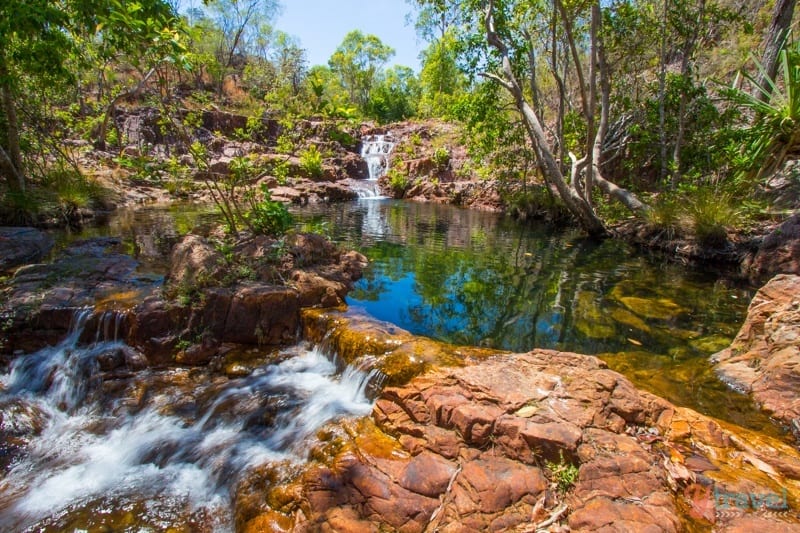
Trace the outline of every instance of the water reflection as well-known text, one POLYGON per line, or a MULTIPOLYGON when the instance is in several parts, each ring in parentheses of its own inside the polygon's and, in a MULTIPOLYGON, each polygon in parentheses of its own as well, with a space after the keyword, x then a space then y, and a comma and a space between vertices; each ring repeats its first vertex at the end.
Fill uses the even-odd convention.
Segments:
POLYGON ((571 230, 557 231, 527 227, 497 215, 438 205, 388 201, 336 205, 313 212, 297 212, 302 219, 328 218, 333 238, 368 255, 371 265, 348 299, 349 305, 415 333, 458 344, 479 345, 522 352, 535 348, 551 348, 599 355, 638 384, 672 401, 746 426, 773 431, 771 422, 757 411, 748 400, 727 390, 715 377, 707 360, 709 355, 725 347, 739 329, 754 289, 733 282, 717 272, 692 270, 640 253, 617 240, 595 241, 571 230))

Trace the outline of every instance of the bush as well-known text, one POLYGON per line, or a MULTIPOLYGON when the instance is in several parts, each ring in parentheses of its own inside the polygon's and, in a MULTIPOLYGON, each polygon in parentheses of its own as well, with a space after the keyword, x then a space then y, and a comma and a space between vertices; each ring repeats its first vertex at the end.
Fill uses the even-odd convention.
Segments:
POLYGON ((401 198, 404 194, 410 185, 410 181, 409 177, 398 170, 392 168, 387 171, 386 175, 389 181, 389 184, 395 196, 401 198))
POLYGON ((300 154, 300 165, 303 170, 313 177, 321 176, 323 171, 322 162, 322 155, 317 149, 316 145, 311 145, 300 154))
POLYGON ((291 228, 294 222, 293 217, 284 204, 278 201, 272 200, 270 192, 266 185, 262 183, 261 187, 262 197, 261 201, 252 203, 251 208, 245 216, 246 221, 251 230, 256 233, 275 236, 284 234, 287 230, 291 228))
POLYGON ((727 239, 727 228, 735 227, 741 220, 741 213, 735 205, 732 196, 726 193, 720 193, 713 189, 701 189, 694 193, 689 199, 686 212, 687 224, 697 239, 702 244, 711 246, 723 244, 727 239))
POLYGON ((438 170, 442 171, 448 167, 451 158, 450 153, 447 148, 439 147, 434 152, 432 158, 438 169, 438 170))

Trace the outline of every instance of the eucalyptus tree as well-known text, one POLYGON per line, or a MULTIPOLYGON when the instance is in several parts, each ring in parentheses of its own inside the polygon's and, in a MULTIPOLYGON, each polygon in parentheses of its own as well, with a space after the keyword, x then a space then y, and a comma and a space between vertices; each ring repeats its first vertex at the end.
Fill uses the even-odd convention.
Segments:
POLYGON ((599 2, 566 3, 556 0, 551 4, 527 1, 501 0, 467 0, 461 3, 464 19, 460 29, 460 38, 468 55, 462 61, 471 71, 504 88, 527 133, 529 145, 544 180, 590 235, 606 234, 606 227, 594 207, 595 188, 612 197, 634 212, 646 211, 647 207, 632 193, 605 179, 601 170, 602 149, 609 123, 611 82, 605 51, 602 10, 599 2), (558 97, 566 101, 565 108, 574 108, 580 121, 580 139, 567 154, 571 163, 559 159, 555 136, 548 132, 547 108, 536 101, 544 81, 539 67, 541 54, 555 41, 566 43, 559 64, 550 64, 550 74, 561 87, 558 97))
POLYGON ((416 113, 420 95, 420 86, 419 81, 412 68, 401 66, 395 66, 385 71, 371 93, 368 108, 368 114, 383 123, 396 122, 413 117, 416 113))
POLYGON ((329 65, 333 73, 337 75, 342 85, 349 93, 351 101, 359 107, 362 111, 366 111, 369 102, 371 90, 378 80, 383 68, 394 54, 394 49, 382 42, 377 36, 370 34, 365 34, 358 30, 353 30, 346 35, 329 60, 329 65))
POLYGON ((277 13, 279 6, 277 0, 208 0, 207 5, 216 24, 220 30, 220 40, 217 46, 217 59, 226 68, 230 68, 234 64, 236 57, 245 56, 250 52, 251 46, 258 35, 277 13))

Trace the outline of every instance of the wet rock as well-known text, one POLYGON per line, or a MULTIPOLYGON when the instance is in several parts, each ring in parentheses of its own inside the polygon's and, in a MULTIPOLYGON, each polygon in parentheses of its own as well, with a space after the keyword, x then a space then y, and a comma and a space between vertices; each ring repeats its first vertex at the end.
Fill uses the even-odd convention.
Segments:
POLYGON ((152 296, 147 298, 132 311, 130 321, 130 328, 126 336, 127 342, 142 352, 147 358, 149 365, 159 366, 172 363, 174 359, 174 349, 180 338, 175 332, 182 330, 190 312, 184 307, 172 305, 160 296, 152 296))
POLYGON ((744 263, 753 279, 764 279, 780 273, 800 275, 800 214, 795 214, 777 227, 763 239, 757 251, 751 261, 744 263))
MULTIPOLYGON (((156 280, 141 278, 137 272, 138 262, 129 256, 117 252, 120 240, 106 238, 76 242, 62 252, 53 263, 29 265, 19 268, 9 284, 3 291, 3 301, 0 305, 0 314, 6 319, 5 343, 0 342, 0 350, 11 352, 21 350, 28 352, 37 350, 48 344, 55 344, 68 332, 77 311, 102 301, 102 311, 113 309, 123 312, 157 288, 156 280)), ((86 335, 94 334, 97 328, 90 328, 86 335)), ((98 319, 88 325, 93 326, 100 324, 98 319)))
POLYGON ((297 293, 290 288, 254 283, 238 289, 233 295, 230 301, 230 306, 224 325, 224 332, 218 337, 224 342, 247 344, 268 345, 284 344, 294 340, 299 324, 299 299, 297 293))
POLYGON ((498 354, 485 360, 463 359, 462 366, 430 370, 403 385, 384 389, 373 411, 374 428, 366 421, 346 431, 351 438, 320 464, 309 467, 302 478, 303 521, 292 524, 299 530, 321 530, 336 515, 352 528, 389 528, 405 531, 485 531, 525 529, 563 508, 556 523, 574 530, 631 531, 676 531, 713 524, 721 530, 740 530, 753 522, 768 531, 794 530, 799 524, 790 512, 776 514, 752 504, 789 495, 784 501, 793 509, 800 486, 800 454, 787 445, 708 418, 636 389, 626 378, 610 370, 597 358, 546 350, 538 350, 525 354, 498 354), (736 515, 710 497, 715 493, 747 496, 748 507, 736 515))
POLYGON ((750 304, 745 322, 730 346, 712 356, 717 374, 733 388, 749 394, 770 414, 791 428, 800 436, 800 396, 796 393, 800 387, 800 276, 783 274, 773 278, 757 292, 750 304))
POLYGON ((21 227, 0 227, 0 272, 8 270, 16 266, 37 261, 46 255, 52 249, 54 242, 51 236, 35 228, 21 227))

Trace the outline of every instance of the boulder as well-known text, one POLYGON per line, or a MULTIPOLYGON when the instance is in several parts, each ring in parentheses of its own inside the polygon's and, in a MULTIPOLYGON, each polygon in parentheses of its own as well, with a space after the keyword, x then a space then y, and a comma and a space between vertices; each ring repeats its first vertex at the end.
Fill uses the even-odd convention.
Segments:
POLYGON ((189 234, 173 247, 170 260, 170 270, 166 280, 169 287, 177 289, 181 287, 194 289, 203 287, 211 283, 221 281, 226 272, 224 257, 214 246, 205 239, 199 236, 189 234))
POLYGON ((800 275, 780 274, 772 279, 758 291, 752 300, 744 323, 731 346, 713 355, 715 369, 720 378, 735 389, 752 395, 755 400, 774 417, 789 426, 800 439, 800 380, 800 275))
POLYGON ((757 251, 750 262, 744 262, 753 279, 764 279, 782 273, 800 275, 800 214, 796 214, 783 222, 763 239, 757 251))
POLYGON ((43 258, 53 247, 54 241, 51 236, 37 229, 28 227, 0 227, 0 272, 6 271, 23 264, 36 262, 43 258))

